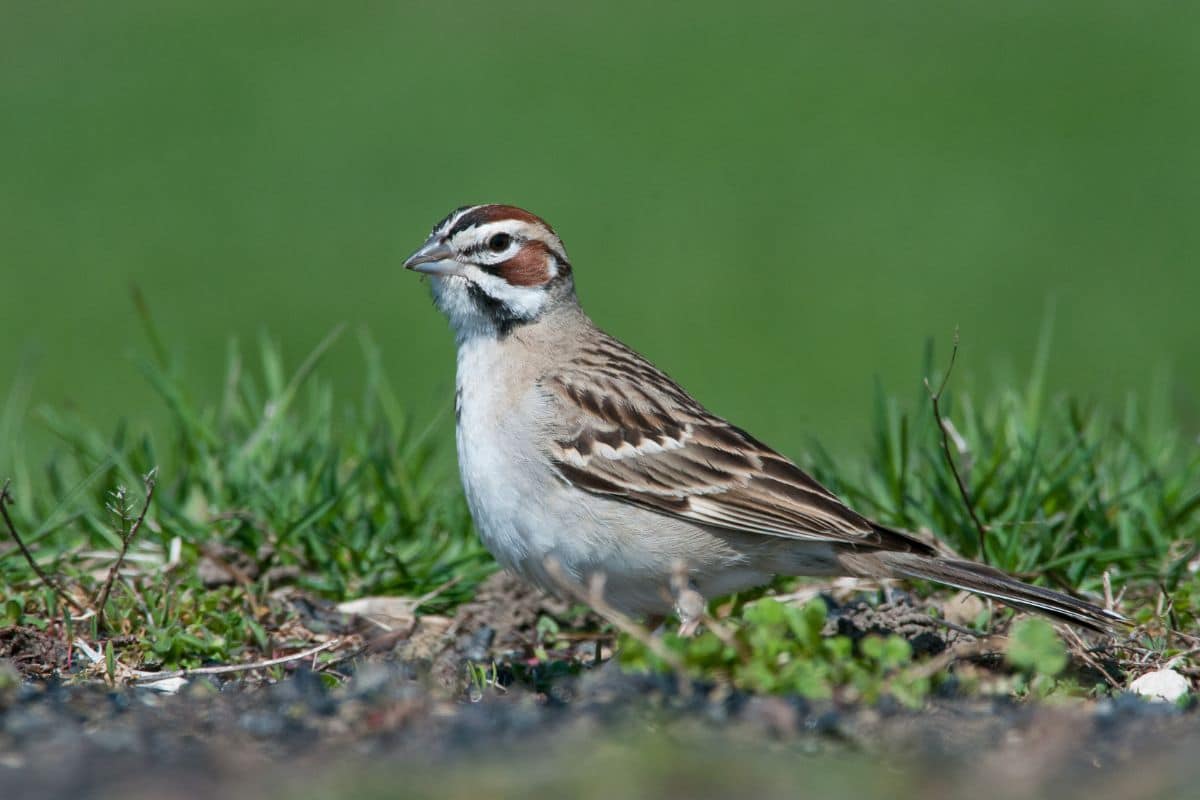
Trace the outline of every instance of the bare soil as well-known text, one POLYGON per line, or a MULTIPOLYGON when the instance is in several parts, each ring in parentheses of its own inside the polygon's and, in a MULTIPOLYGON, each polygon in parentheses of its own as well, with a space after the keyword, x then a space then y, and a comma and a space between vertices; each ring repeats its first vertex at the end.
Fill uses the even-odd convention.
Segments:
MULTIPOLYGON (((853 791, 857 796, 996 797, 1175 797, 1200 775, 1195 748, 1200 742, 1200 714, 1127 696, 1055 707, 944 694, 919 713, 885 702, 872 707, 747 695, 724 687, 696 685, 686 698, 672 677, 625 674, 609 661, 593 667, 597 648, 610 653, 598 620, 498 574, 452 617, 419 617, 399 636, 340 617, 316 602, 306 613, 361 636, 362 648, 333 668, 343 678, 336 686, 303 663, 290 663, 284 680, 268 681, 259 672, 227 678, 193 677, 178 694, 74 682, 66 645, 33 628, 0 630, 0 655, 11 678, 0 690, 0 782, 3 797, 217 798, 351 796, 478 796, 482 793, 593 796, 806 796, 805 791, 853 791), (572 632, 563 651, 539 652, 538 622, 554 618, 572 632), (479 693, 463 667, 467 661, 494 665, 499 685, 479 693)), ((840 633, 899 632, 927 653, 952 647, 960 633, 934 624, 903 595, 881 606, 852 601, 838 604, 829 624, 840 633)))

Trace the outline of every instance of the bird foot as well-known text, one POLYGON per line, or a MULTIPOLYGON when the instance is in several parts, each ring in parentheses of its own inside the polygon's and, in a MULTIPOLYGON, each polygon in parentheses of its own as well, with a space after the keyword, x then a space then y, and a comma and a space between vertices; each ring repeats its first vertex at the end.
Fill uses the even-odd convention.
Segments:
POLYGON ((706 616, 707 604, 703 596, 696 589, 688 588, 677 593, 675 600, 675 610, 680 620, 679 634, 683 637, 689 638, 695 635, 706 616))

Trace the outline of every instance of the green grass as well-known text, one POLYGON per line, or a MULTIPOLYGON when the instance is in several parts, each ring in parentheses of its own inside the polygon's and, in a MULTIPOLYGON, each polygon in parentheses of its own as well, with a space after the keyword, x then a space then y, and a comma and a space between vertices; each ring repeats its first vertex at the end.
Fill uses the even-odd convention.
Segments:
MULTIPOLYGON (((1193 304, 1200 291, 1200 115, 1195 4, 1103 2, 744 2, 558 4, 526 0, 496 6, 480 2, 337 5, 300 0, 286 9, 261 0, 180 5, 130 0, 117 4, 5 3, 0 76, 0 241, 4 241, 0 397, 24 373, 33 405, 70 409, 105 432, 117 416, 164 434, 172 424, 123 357, 138 328, 125 303, 129 283, 140 285, 171 329, 198 403, 219 402, 226 337, 252 342, 265 328, 294 359, 335 324, 366 325, 377 337, 406 408, 423 420, 452 402, 452 340, 417 280, 398 266, 440 216, 461 203, 494 200, 526 205, 552 222, 564 237, 590 314, 676 377, 708 405, 788 453, 801 453, 812 434, 838 453, 854 453, 871 415, 873 375, 894 391, 921 374, 919 342, 963 326, 964 362, 955 383, 983 399, 1029 368, 1045 303, 1056 300, 1059 325, 1047 387, 1114 408, 1130 393, 1144 397, 1157 369, 1173 372, 1172 419, 1200 431, 1200 349, 1193 304)), ((362 360, 346 356, 327 363, 322 374, 346 396, 362 385, 362 360)), ((42 454, 53 440, 23 425, 42 454)))
MULTIPOLYGON (((992 392, 982 403, 950 388, 940 407, 951 420, 950 447, 954 462, 968 487, 970 501, 985 527, 984 552, 980 553, 979 536, 946 456, 927 387, 921 385, 911 403, 903 404, 877 389, 874 431, 866 459, 856 472, 836 463, 817 443, 809 467, 823 480, 856 507, 891 525, 936 534, 960 553, 1023 576, 1037 576, 1060 587, 1098 591, 1105 569, 1122 582, 1159 582, 1172 587, 1183 577, 1200 544, 1200 441, 1186 438, 1175 424, 1168 400, 1171 387, 1164 382, 1146 395, 1130 397, 1121 413, 1046 391, 1050 339, 1047 327, 1039 357, 1025 385, 992 392)), ((934 387, 940 382, 928 348, 925 373, 934 387)))
POLYGON ((732 626, 726 631, 708 630, 689 640, 670 634, 664 637, 665 652, 675 654, 678 663, 628 637, 622 640, 620 659, 627 668, 666 671, 680 666, 702 680, 725 680, 740 688, 755 692, 797 694, 811 699, 828 700, 836 696, 845 701, 877 702, 885 693, 914 708, 923 703, 931 688, 931 676, 914 674, 912 649, 908 641, 894 634, 885 638, 871 634, 856 643, 843 635, 824 635, 828 607, 819 597, 802 606, 783 604, 771 598, 763 598, 738 608, 720 624, 732 626))
MULTIPOLYGON (((264 340, 251 364, 233 347, 221 403, 198 408, 166 355, 141 363, 149 384, 169 411, 172 429, 161 441, 128 435, 123 425, 107 437, 51 409, 40 414, 65 450, 47 466, 44 480, 17 480, 12 487, 14 520, 24 539, 85 608, 93 605, 107 570, 144 498, 144 476, 157 468, 157 484, 146 522, 132 546, 141 559, 126 566, 105 610, 103 629, 97 616, 78 624, 92 637, 133 636, 125 648, 136 662, 191 667, 208 658, 237 659, 284 644, 274 638, 290 611, 271 594, 282 583, 332 600, 369 595, 420 596, 456 578, 459 582, 431 601, 433 608, 460 600, 495 567, 472 533, 464 502, 444 469, 430 469, 432 451, 427 428, 414 427, 401 410, 381 370, 376 346, 364 335, 358 338, 367 381, 353 400, 337 400, 313 373, 339 332, 335 331, 289 374, 274 346, 264 340), (214 553, 254 578, 213 590, 203 587, 196 567, 202 556, 214 553), (173 547, 180 548, 180 562, 167 563, 173 547)), ((17 551, 8 548, 0 561, 7 623, 46 626, 64 618, 62 602, 42 588, 17 551)))
MULTIPOLYGON (((432 425, 418 425, 404 412, 369 335, 356 336, 366 382, 351 396, 336 396, 319 374, 331 347, 350 348, 336 329, 299 363, 288 367, 270 341, 263 340, 252 360, 231 345, 221 401, 202 405, 142 309, 153 356, 140 362, 148 386, 167 410, 171 429, 163 436, 131 436, 123 424, 107 436, 52 408, 39 414, 62 444, 39 478, 26 468, 15 472, 9 512, 44 572, 54 577, 80 608, 101 612, 80 619, 32 570, 11 543, 0 554, 3 623, 40 627, 61 638, 107 643, 115 663, 141 668, 193 667, 210 662, 246 661, 310 644, 313 631, 297 624, 297 595, 336 600, 367 595, 419 596, 457 580, 425 609, 448 610, 495 568, 474 535, 448 455, 437 451, 432 425), (205 558, 237 566, 238 579, 219 587, 205 587, 198 567, 205 558), (97 598, 127 540, 131 548, 102 610, 97 598), (155 483, 144 526, 128 535, 145 504, 146 478, 153 470, 155 483)), ((1200 539, 1200 447, 1179 437, 1163 399, 1132 401, 1119 415, 1046 393, 1044 376, 1035 371, 1026 385, 976 402, 950 388, 940 402, 956 433, 953 457, 986 530, 986 555, 996 566, 1066 588, 1097 592, 1105 570, 1115 590, 1127 592, 1121 608, 1144 625, 1141 644, 1167 657, 1185 648, 1169 627, 1196 634, 1200 583, 1193 568, 1200 539), (1168 619, 1155 604, 1161 590, 1174 600, 1168 619)), ((945 673, 926 671, 902 639, 823 637, 824 605, 784 606, 759 591, 722 605, 726 633, 710 632, 690 641, 668 635, 667 646, 700 678, 722 678, 749 690, 795 692, 818 698, 848 690, 870 701, 886 693, 916 706, 945 673)), ((862 460, 840 467, 815 445, 811 466, 820 478, 857 506, 891 524, 936 533, 962 554, 978 558, 978 538, 944 453, 924 386, 905 405, 879 389, 874 435, 862 460)), ((1042 632, 1018 638, 1014 667, 1054 679, 1057 639, 1042 632)), ((624 657, 632 667, 667 668, 659 655, 625 638, 624 657)), ((1070 692, 1096 689, 1065 682, 1070 692)))

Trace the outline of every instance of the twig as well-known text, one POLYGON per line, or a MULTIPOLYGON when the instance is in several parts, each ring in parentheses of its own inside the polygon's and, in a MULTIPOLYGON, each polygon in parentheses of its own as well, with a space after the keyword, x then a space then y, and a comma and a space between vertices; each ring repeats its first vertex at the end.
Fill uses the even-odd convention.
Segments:
POLYGON ((1172 668, 1180 662, 1200 653, 1200 647, 1185 650, 1172 656, 1163 664, 1164 668, 1172 668))
POLYGON ((1122 684, 1114 678, 1104 666, 1091 655, 1091 651, 1078 633, 1069 626, 1058 626, 1064 636, 1072 646, 1072 652, 1079 657, 1086 663, 1101 674, 1111 687, 1119 690, 1123 688, 1122 684))
POLYGON ((449 579, 443 583, 415 599, 412 607, 414 611, 426 603, 435 598, 456 585, 463 579, 462 574, 449 579))
POLYGON ((1160 597, 1159 614, 1160 618, 1165 618, 1168 624, 1167 629, 1168 634, 1166 641, 1169 646, 1172 633, 1181 627, 1175 613, 1175 608, 1173 598, 1162 581, 1160 579, 1157 583, 1161 593, 1160 597), (1165 609, 1161 602, 1161 598, 1166 598, 1165 609))
MULTIPOLYGON (((276 658, 242 664, 220 665, 190 669, 183 669, 165 672, 144 671, 126 667, 125 669, 140 682, 161 680, 201 675, 215 675, 262 669, 309 658, 319 653, 336 647, 344 642, 339 637, 307 650, 276 658)), ((93 661, 104 657, 80 639, 76 639, 75 643, 77 647, 85 652, 93 661)))
MULTIPOLYGON (((140 514, 129 528, 123 532, 120 549, 116 559, 110 568, 105 581, 97 597, 95 604, 98 616, 97 623, 98 628, 105 628, 105 608, 115 579, 125 559, 129 545, 139 530, 145 518, 151 503, 156 482, 156 467, 144 476, 145 498, 140 514)), ((123 507, 120 512, 123 519, 125 519, 125 511, 123 507)))
POLYGON ((557 559, 549 556, 544 563, 547 572, 561 589, 577 600, 591 606, 593 610, 617 628, 642 644, 673 669, 676 675, 679 694, 686 699, 692 695, 691 681, 684 662, 648 630, 621 612, 613 608, 604 598, 605 575, 601 573, 592 573, 586 592, 567 576, 557 559))
POLYGON ((948 421, 943 419, 940 409, 940 401, 954 367, 959 347, 959 330, 955 328, 952 351, 949 363, 936 392, 933 391, 929 379, 925 377, 924 384, 931 400, 933 412, 941 434, 942 446, 949 467, 957 485, 961 497, 977 532, 980 558, 984 564, 990 564, 985 546, 986 531, 974 508, 964 481, 958 469, 951 450, 947 427, 948 421))
POLYGON ((1200 637, 1185 632, 1178 629, 1173 629, 1172 632, 1175 637, 1192 646, 1200 645, 1200 637))
POLYGON ((6 480, 0 490, 0 512, 11 536, 27 562, 43 584, 52 589, 57 595, 78 612, 82 614, 87 610, 78 602, 54 579, 43 570, 36 562, 32 554, 18 533, 7 509, 7 505, 15 501, 9 491, 10 481, 6 480))
POLYGON ((968 642, 962 642, 925 661, 905 669, 900 675, 907 680, 917 680, 932 677, 958 660, 968 658, 989 652, 992 648, 991 635, 968 642))
POLYGON ((963 635, 969 636, 977 640, 983 638, 987 638, 987 634, 982 634, 967 627, 952 622, 943 618, 935 616, 931 614, 926 614, 928 620, 933 624, 963 635))

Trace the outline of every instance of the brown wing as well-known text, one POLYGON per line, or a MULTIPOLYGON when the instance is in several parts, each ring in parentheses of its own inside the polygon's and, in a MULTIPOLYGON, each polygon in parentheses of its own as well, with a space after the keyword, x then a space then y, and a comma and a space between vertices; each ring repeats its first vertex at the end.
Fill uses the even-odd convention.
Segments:
POLYGON ((561 416, 549 455, 563 479, 582 489, 705 525, 784 537, 886 546, 887 533, 849 508, 786 458, 706 410, 661 371, 616 340, 599 332, 594 342, 584 347, 566 368, 543 377, 540 384, 561 416))

